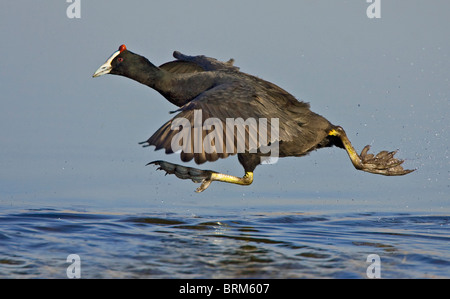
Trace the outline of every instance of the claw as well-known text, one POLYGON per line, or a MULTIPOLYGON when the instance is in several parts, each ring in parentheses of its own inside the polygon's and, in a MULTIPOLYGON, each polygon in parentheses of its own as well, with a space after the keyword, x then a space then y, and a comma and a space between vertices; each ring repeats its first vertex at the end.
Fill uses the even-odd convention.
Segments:
POLYGON ((198 193, 202 192, 207 189, 212 182, 212 180, 210 179, 204 179, 202 182, 201 186, 198 187, 198 188, 194 191, 198 193))
POLYGON ((361 160, 361 170, 372 173, 385 175, 388 176, 404 175, 415 170, 405 170, 401 165, 404 161, 394 157, 398 150, 389 152, 387 151, 382 151, 375 156, 372 154, 368 154, 368 150, 371 148, 368 144, 361 152, 360 156, 361 160))
POLYGON ((365 156, 366 156, 366 155, 369 150, 371 146, 370 145, 366 145, 361 152, 360 157, 361 155, 361 158, 365 156))
POLYGON ((328 135, 339 137, 353 164, 356 169, 372 173, 386 175, 386 176, 403 175, 410 173, 415 170, 404 170, 402 166, 399 166, 405 161, 394 158, 397 151, 387 152, 389 151, 382 151, 375 156, 372 154, 368 154, 371 145, 366 145, 362 150, 360 155, 357 154, 346 134, 342 127, 338 126, 329 131, 328 135))

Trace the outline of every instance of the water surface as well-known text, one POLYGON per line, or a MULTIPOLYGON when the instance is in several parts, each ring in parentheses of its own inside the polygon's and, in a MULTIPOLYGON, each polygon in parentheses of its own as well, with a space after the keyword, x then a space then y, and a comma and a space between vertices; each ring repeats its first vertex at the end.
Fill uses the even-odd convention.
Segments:
POLYGON ((32 209, 5 209, 0 215, 0 278, 67 278, 66 269, 71 264, 66 261, 68 254, 77 254, 81 259, 81 278, 367 278, 367 255, 376 254, 381 258, 381 278, 450 278, 450 216, 415 213, 380 213, 364 212, 360 213, 280 212, 266 212, 247 210, 221 214, 153 213, 142 211, 112 213, 93 210, 68 210, 49 208, 32 209))

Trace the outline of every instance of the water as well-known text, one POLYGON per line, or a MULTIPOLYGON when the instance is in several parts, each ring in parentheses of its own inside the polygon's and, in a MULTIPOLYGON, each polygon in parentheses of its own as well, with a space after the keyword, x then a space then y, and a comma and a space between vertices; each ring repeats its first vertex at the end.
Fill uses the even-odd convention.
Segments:
POLYGON ((450 216, 419 213, 375 212, 325 212, 309 211, 305 212, 286 209, 275 212, 268 212, 261 209, 237 209, 209 210, 202 213, 183 212, 171 213, 152 212, 148 209, 127 210, 123 212, 110 212, 95 208, 75 208, 68 210, 44 207, 35 209, 23 208, 3 208, 0 217, 0 278, 67 278, 66 270, 72 264, 66 261, 68 254, 76 254, 81 258, 81 278, 365 278, 371 262, 367 262, 368 255, 375 254, 380 257, 381 278, 450 278, 450 216))
MULTIPOLYGON (((127 10, 105 1, 83 1, 81 19, 67 19, 65 1, 2 1, 0 10, 2 26, 2 46, 5 54, 0 63, 2 88, 0 122, 0 278, 66 278, 67 255, 76 254, 81 257, 81 278, 367 278, 368 255, 375 254, 381 258, 381 278, 450 278, 449 262, 450 124, 448 116, 450 109, 448 14, 450 3, 431 5, 425 1, 382 1, 382 19, 374 20, 367 17, 368 1, 290 1, 283 6, 271 1, 257 7, 250 0, 206 6, 200 1, 187 5, 173 5, 172 1, 151 1, 127 6, 127 10), (300 99, 311 103, 313 111, 344 127, 358 152, 367 144, 373 145, 371 153, 399 149, 398 158, 406 159, 405 166, 419 170, 404 177, 383 177, 355 171, 345 152, 337 148, 320 150, 302 158, 283 158, 275 165, 258 166, 252 186, 246 187, 215 183, 201 195, 193 192, 198 185, 156 172, 154 167, 144 167, 148 162, 160 159, 178 163, 180 158, 137 146, 172 117, 168 112, 177 109, 155 92, 126 78, 110 77, 92 79, 92 72, 123 42, 158 65, 170 60, 171 51, 178 50, 191 55, 203 54, 223 60, 233 57, 241 70, 277 84, 300 99), (114 26, 115 34, 109 34, 116 21, 110 15, 121 15, 121 26, 114 26), (158 11, 148 19, 148 11, 158 11)), ((242 169, 235 156, 200 168, 242 176, 242 169)))

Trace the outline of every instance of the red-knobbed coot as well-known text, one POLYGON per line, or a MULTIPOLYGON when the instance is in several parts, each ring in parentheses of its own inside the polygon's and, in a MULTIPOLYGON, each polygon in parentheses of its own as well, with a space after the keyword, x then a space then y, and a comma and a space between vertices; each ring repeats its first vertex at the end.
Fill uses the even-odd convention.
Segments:
POLYGON ((182 179, 190 179, 202 185, 195 191, 200 192, 204 190, 214 181, 219 181, 249 186, 253 180, 253 172, 258 164, 274 162, 278 157, 303 156, 314 150, 325 147, 336 146, 346 150, 355 168, 363 171, 390 176, 403 175, 414 171, 403 169, 401 165, 404 161, 394 158, 396 151, 391 152, 383 151, 376 155, 368 154, 369 144, 358 155, 341 127, 333 125, 325 118, 311 111, 309 104, 298 100, 293 96, 274 84, 243 72, 233 65, 233 60, 222 62, 210 57, 200 56, 188 56, 176 51, 173 56, 177 59, 157 67, 144 57, 130 51, 122 44, 92 76, 97 77, 108 73, 127 77, 155 89, 168 100, 178 107, 176 116, 162 126, 147 141, 140 143, 146 146, 154 145, 157 150, 164 148, 166 153, 180 153, 181 159, 184 163, 193 159, 198 164, 237 154, 239 161, 244 168, 245 174, 242 178, 207 170, 202 170, 162 161, 155 161, 147 164, 155 164, 161 169, 182 179))

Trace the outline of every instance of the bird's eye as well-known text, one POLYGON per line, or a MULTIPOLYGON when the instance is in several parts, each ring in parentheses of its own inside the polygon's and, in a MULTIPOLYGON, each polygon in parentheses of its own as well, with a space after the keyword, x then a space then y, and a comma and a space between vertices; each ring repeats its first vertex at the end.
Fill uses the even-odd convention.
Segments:
POLYGON ((123 60, 122 56, 121 58, 120 56, 118 59, 118 62, 122 62, 123 60))

